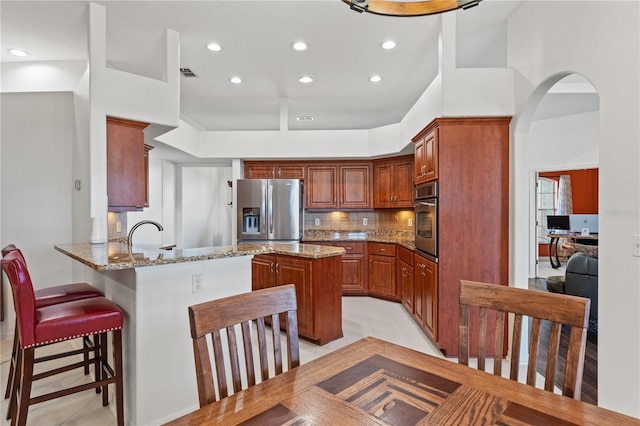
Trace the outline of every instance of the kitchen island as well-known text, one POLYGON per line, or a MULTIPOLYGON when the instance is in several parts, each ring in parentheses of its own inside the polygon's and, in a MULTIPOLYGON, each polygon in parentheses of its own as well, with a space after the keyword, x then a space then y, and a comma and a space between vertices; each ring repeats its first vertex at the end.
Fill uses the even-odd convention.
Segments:
MULTIPOLYGON (((196 409, 198 405, 195 371, 187 310, 188 306, 232 295, 252 291, 251 261, 254 255, 270 254, 312 260, 320 260, 334 257, 337 262, 345 251, 341 248, 295 243, 238 244, 230 246, 177 250, 163 250, 157 247, 134 245, 130 249, 127 244, 111 242, 102 244, 80 244, 56 245, 55 249, 84 265, 84 280, 100 289, 124 311, 123 349, 125 392, 125 416, 127 424, 138 425, 159 424, 196 409)), ((321 292, 325 283, 321 280, 315 284, 321 292)), ((331 283, 327 283, 327 288, 340 289, 331 283)), ((334 297, 340 300, 339 289, 334 297)))

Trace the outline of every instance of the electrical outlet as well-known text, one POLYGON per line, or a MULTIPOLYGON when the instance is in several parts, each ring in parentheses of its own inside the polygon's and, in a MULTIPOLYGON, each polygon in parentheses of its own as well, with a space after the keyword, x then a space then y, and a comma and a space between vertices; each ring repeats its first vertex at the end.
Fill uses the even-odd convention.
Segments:
POLYGON ((363 223, 361 223, 365 226, 369 225, 368 224, 368 218, 364 217, 366 218, 363 218, 363 223))
POLYGON ((340 221, 348 221, 349 219, 349 215, 346 213, 340 213, 340 221))
POLYGON ((203 291, 203 278, 202 274, 197 274, 192 276, 192 293, 198 293, 203 291))
POLYGON ((320 218, 315 218, 314 221, 315 226, 319 226, 320 224, 320 218))
POLYGON ((116 221, 116 232, 119 233, 121 232, 121 221, 116 221))
POLYGON ((410 218, 408 220, 408 226, 411 227, 413 226, 413 220, 414 219, 410 218))
POLYGON ((636 257, 640 257, 640 234, 633 234, 633 242, 632 255, 636 257))

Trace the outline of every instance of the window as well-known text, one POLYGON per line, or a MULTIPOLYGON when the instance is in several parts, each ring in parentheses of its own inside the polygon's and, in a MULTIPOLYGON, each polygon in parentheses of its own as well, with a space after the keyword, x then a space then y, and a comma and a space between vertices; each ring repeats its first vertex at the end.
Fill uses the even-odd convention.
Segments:
POLYGON ((537 221, 538 243, 547 243, 550 241, 546 236, 548 232, 546 225, 547 225, 547 215, 555 215, 557 210, 557 202, 558 182, 552 179, 540 177, 537 182, 537 221))

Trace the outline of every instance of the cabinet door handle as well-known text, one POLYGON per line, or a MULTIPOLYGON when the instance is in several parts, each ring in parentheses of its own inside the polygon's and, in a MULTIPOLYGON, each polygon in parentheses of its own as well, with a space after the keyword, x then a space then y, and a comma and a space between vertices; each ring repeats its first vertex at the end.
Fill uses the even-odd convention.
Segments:
POLYGON ((276 263, 275 267, 276 269, 276 273, 279 273, 279 263, 276 263))
POLYGON ((282 172, 281 168, 278 168, 278 172, 277 173, 279 178, 283 177, 282 176, 282 172))
POLYGON ((380 248, 379 251, 381 252, 385 252, 385 249, 384 248, 380 248))
POLYGON ((271 268, 270 268, 272 273, 276 271, 274 269, 275 265, 274 263, 273 263, 270 264, 271 268))
POLYGON ((345 247, 346 250, 352 250, 352 247, 345 247))
POLYGON ((369 261, 369 265, 371 268, 372 264, 372 259, 370 259, 369 261))

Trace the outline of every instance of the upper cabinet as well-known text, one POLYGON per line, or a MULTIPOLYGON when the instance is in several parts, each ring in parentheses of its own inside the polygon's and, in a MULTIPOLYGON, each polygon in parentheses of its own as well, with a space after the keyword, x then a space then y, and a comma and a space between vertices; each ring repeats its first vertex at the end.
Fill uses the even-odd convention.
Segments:
POLYGON ((414 167, 414 159, 412 155, 387 159, 375 160, 373 164, 374 172, 374 208, 412 208, 414 205, 414 177, 413 173, 414 167))
POLYGON ((438 179, 438 126, 434 124, 427 127, 412 139, 415 144, 415 156, 414 179, 416 185, 425 182, 438 179))
POLYGON ((307 165, 306 176, 306 208, 311 209, 371 209, 373 205, 372 200, 372 190, 373 186, 372 177, 372 163, 367 161, 360 161, 351 163, 340 163, 332 165, 328 163, 315 163, 307 165))
POLYGON ((305 168, 304 164, 283 162, 277 162, 249 161, 244 162, 244 177, 247 179, 304 179, 305 168))
POLYGON ((108 211, 135 211, 149 206, 148 199, 148 152, 152 147, 144 144, 144 129, 149 124, 140 122, 107 117, 107 183, 108 211))

